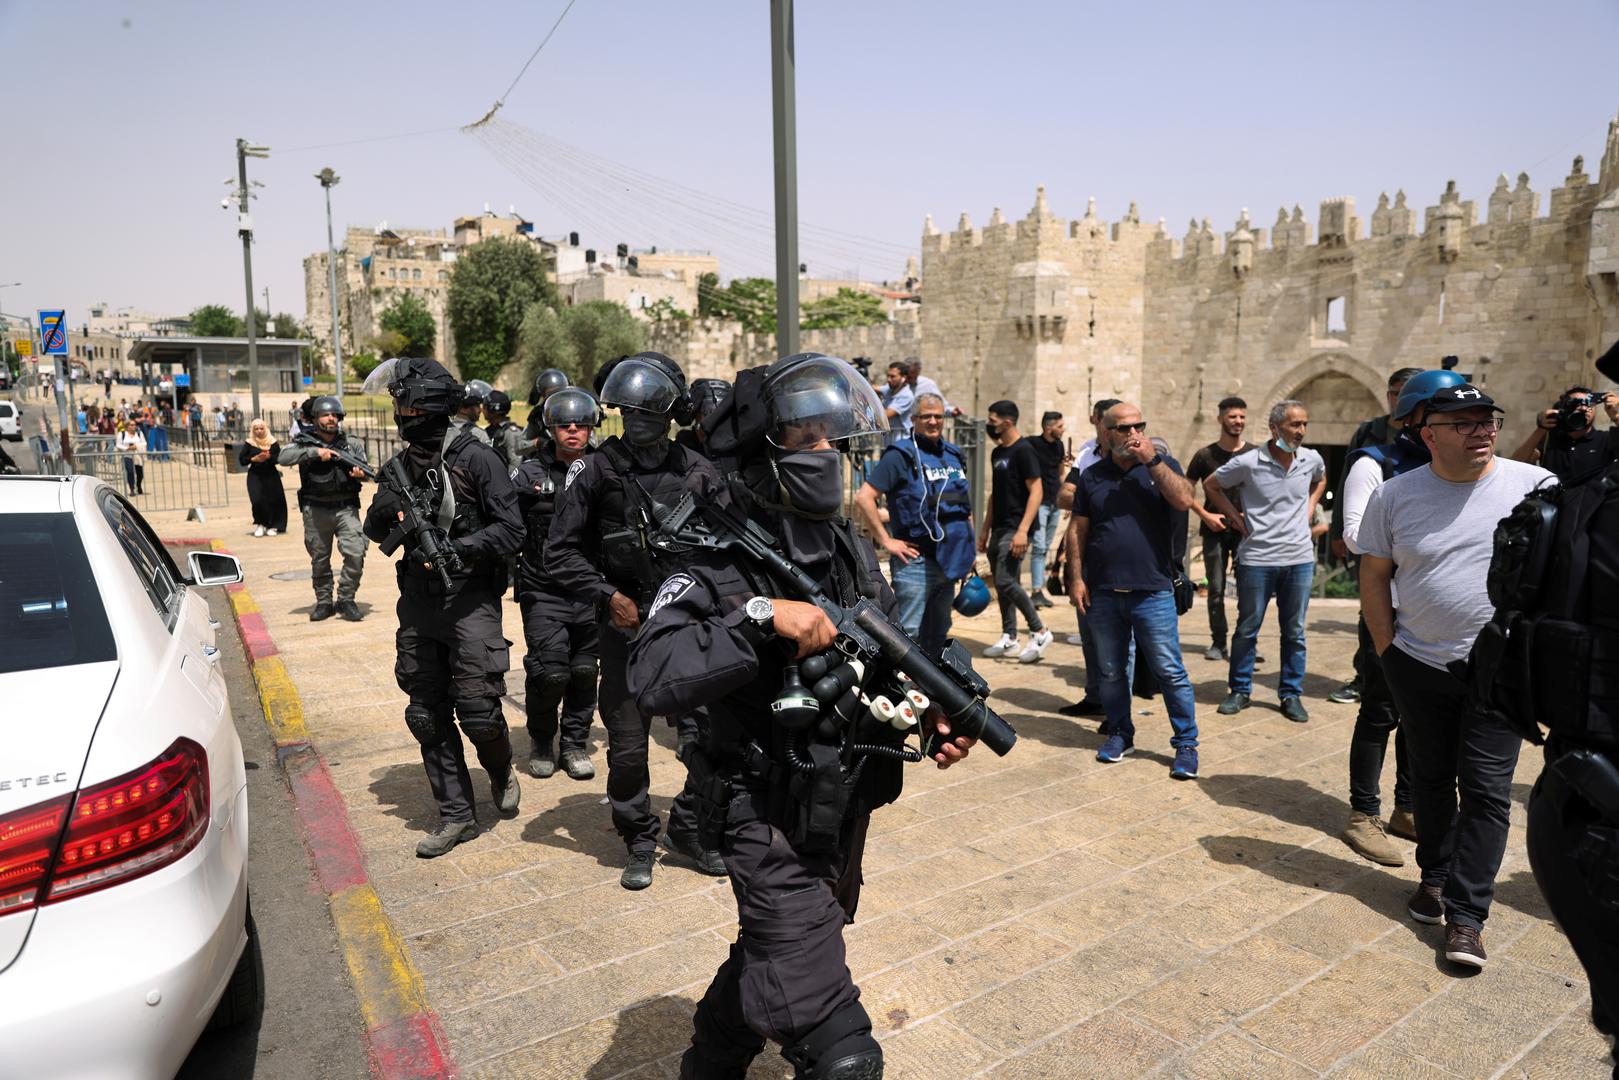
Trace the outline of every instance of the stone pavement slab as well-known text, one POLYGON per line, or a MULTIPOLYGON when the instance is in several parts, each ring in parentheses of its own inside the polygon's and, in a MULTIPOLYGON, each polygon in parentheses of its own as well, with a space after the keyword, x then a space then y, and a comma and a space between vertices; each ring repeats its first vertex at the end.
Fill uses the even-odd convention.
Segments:
MULTIPOLYGON (((1363 862, 1335 837, 1347 819, 1347 748, 1356 708, 1323 700, 1350 672, 1356 610, 1350 601, 1315 601, 1309 623, 1308 725, 1281 718, 1274 690, 1280 651, 1273 624, 1264 630, 1254 707, 1231 718, 1213 712, 1225 691, 1225 666, 1200 659, 1208 636, 1201 606, 1182 621, 1182 638, 1198 702, 1202 779, 1189 784, 1169 781, 1169 727, 1159 700, 1137 702, 1137 754, 1114 766, 1096 762, 1097 724, 1056 715, 1083 687, 1079 648, 1061 643, 1072 617, 1055 611, 1059 639, 1039 665, 980 661, 998 706, 1022 737, 1005 760, 981 751, 956 769, 911 768, 903 798, 874 817, 859 918, 848 932, 849 958, 894 1076, 1461 1077, 1606 1076, 1606 1044, 1589 1024, 1587 982, 1535 889, 1523 847, 1524 800, 1541 760, 1526 750, 1514 786, 1513 828, 1486 937, 1492 963, 1481 975, 1460 978, 1439 959, 1440 929, 1412 925, 1403 915, 1416 867, 1389 869, 1363 862)), ((624 854, 605 807, 604 733, 592 728, 595 781, 523 779, 522 813, 510 821, 495 817, 485 776, 473 768, 484 834, 437 861, 415 860, 411 848, 435 816, 416 747, 401 721, 404 698, 393 683, 393 566, 371 548, 359 599, 366 621, 308 623, 307 560, 298 537, 250 538, 244 504, 197 524, 159 513, 152 520, 165 536, 216 535, 243 558, 248 583, 303 704, 304 720, 347 807, 377 895, 406 944, 464 1076, 673 1078, 690 1032, 690 1013, 735 933, 730 887, 672 858, 660 865, 651 889, 631 894, 616 885, 624 854)), ((683 780, 670 729, 654 724, 654 807, 663 812, 683 780)), ((522 728, 521 628, 516 604, 506 604, 506 636, 515 643, 507 716, 522 728)), ((975 650, 999 634, 984 615, 956 627, 975 650)), ((772 1052, 757 1061, 750 1077, 785 1077, 792 1071, 772 1052)))

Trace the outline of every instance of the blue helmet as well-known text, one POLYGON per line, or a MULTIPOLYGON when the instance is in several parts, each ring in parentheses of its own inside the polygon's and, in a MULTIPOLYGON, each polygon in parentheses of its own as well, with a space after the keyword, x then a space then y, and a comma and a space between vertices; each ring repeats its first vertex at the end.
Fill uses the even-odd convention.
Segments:
POLYGON ((1404 385, 1391 415, 1392 419, 1403 419, 1411 414, 1417 406, 1428 402, 1438 390, 1466 384, 1467 380, 1463 375, 1451 370, 1430 369, 1422 371, 1410 378, 1404 385))
POLYGON ((975 573, 965 579, 953 603, 954 611, 966 617, 976 616, 987 608, 990 598, 989 589, 982 579, 975 573))

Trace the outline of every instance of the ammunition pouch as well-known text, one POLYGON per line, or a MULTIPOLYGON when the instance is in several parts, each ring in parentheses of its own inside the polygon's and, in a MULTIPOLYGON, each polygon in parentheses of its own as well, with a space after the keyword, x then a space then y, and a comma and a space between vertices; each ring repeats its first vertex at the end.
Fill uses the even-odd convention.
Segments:
POLYGON ((602 537, 601 548, 604 574, 612 584, 627 592, 632 592, 639 597, 652 596, 662 581, 655 568, 651 555, 643 543, 641 534, 633 528, 624 528, 606 534, 602 537))
POLYGON ((705 852, 719 850, 725 830, 727 815, 733 796, 733 786, 730 780, 721 774, 714 762, 695 745, 688 745, 682 758, 688 769, 687 789, 693 796, 698 841, 705 852))
POLYGON ((834 854, 838 852, 854 784, 845 774, 837 747, 811 742, 804 749, 805 760, 796 761, 789 785, 789 813, 786 829, 789 841, 796 850, 811 854, 834 854))

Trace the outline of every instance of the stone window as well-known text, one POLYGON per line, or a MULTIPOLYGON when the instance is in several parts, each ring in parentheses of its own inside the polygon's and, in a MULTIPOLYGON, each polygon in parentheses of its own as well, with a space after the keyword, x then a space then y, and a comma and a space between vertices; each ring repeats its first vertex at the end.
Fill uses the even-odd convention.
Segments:
POLYGON ((448 280, 448 272, 440 269, 437 273, 437 281, 444 282, 448 280))
POLYGON ((1330 336, 1347 336, 1346 309, 1345 299, 1341 296, 1328 298, 1326 302, 1325 321, 1326 332, 1330 336))
POLYGON ((412 272, 412 276, 413 280, 421 280, 422 274, 420 269, 414 269, 412 272))

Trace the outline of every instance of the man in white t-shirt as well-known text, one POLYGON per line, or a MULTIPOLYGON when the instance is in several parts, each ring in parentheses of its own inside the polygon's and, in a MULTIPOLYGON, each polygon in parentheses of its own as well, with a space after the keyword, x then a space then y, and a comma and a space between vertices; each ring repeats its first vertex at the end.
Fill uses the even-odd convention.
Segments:
POLYGON ((1546 469, 1494 456, 1501 411, 1478 387, 1463 384, 1440 389, 1430 398, 1420 436, 1433 458, 1429 465, 1390 478, 1373 492, 1356 530, 1355 544, 1362 554, 1360 577, 1362 613, 1395 701, 1410 752, 1420 882, 1407 906, 1412 919, 1425 924, 1447 923, 1444 954, 1451 962, 1481 969, 1487 960, 1481 937, 1509 830, 1511 781, 1523 739, 1507 722, 1467 709, 1467 688, 1447 667, 1466 658, 1481 627, 1494 612, 1485 587, 1495 527, 1529 491, 1553 478, 1546 469), (1397 612, 1392 599, 1395 587, 1401 600, 1397 612))

